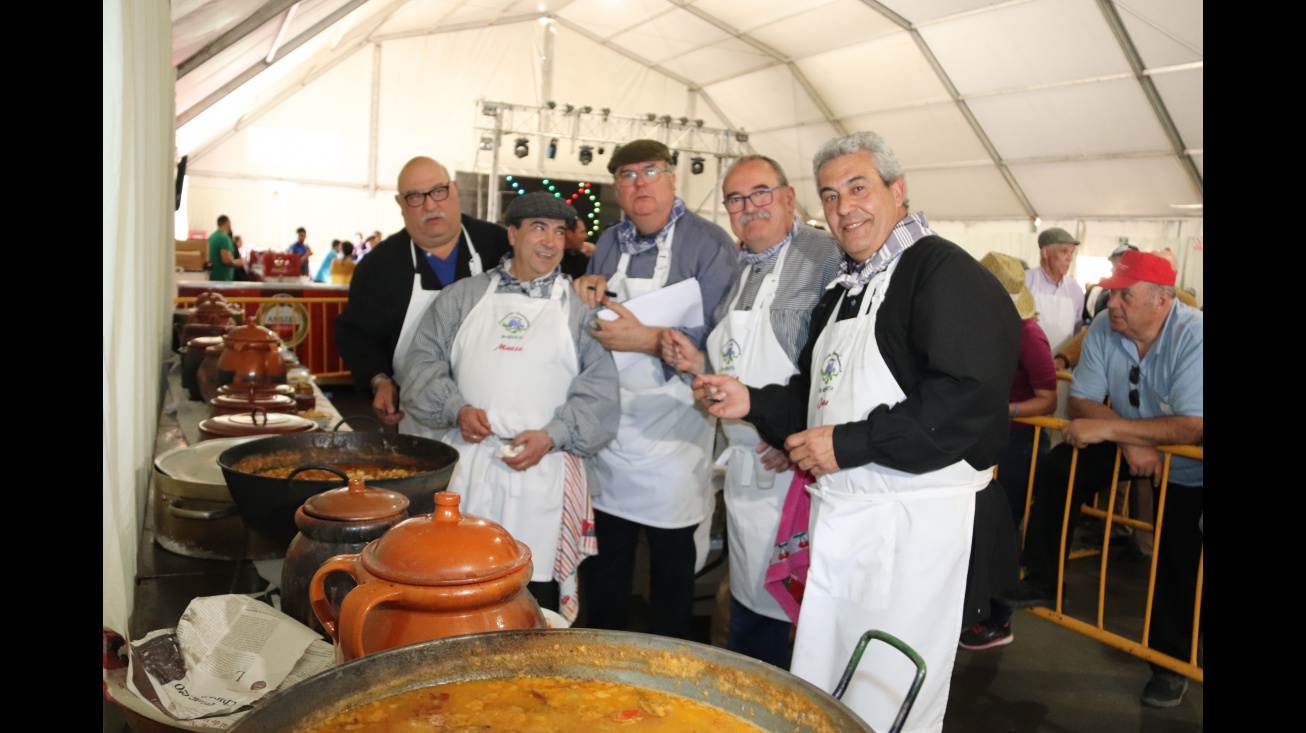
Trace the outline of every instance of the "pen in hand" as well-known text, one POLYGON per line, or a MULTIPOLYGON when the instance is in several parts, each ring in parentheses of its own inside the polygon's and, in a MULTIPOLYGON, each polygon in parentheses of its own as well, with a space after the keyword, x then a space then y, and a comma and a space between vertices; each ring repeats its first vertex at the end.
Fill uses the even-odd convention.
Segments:
MULTIPOLYGON (((618 293, 608 290, 604 290, 604 294, 609 297, 617 297, 618 293)), ((588 286, 588 290, 597 290, 596 286, 588 286)))

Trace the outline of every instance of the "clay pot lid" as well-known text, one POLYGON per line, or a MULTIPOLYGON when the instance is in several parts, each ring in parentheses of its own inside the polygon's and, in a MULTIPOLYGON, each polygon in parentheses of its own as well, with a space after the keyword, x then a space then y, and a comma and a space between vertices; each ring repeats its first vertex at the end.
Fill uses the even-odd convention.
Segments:
POLYGON ((223 338, 227 342, 239 342, 253 344, 270 344, 278 348, 281 340, 274 331, 265 327, 252 323, 237 326, 228 331, 223 338))
POLYGON ((206 302, 214 301, 219 302, 226 302, 225 296, 223 296, 219 291, 204 291, 196 296, 194 301, 197 306, 206 302))
POLYGON ((221 335, 211 335, 207 336, 198 336, 191 339, 187 342, 187 349, 192 348, 198 350, 204 350, 213 346, 221 347, 223 343, 221 335))
POLYGON ((303 505, 305 513, 318 519, 337 521, 361 521, 382 519, 405 513, 409 506, 409 499, 402 494, 383 488, 366 486, 363 479, 351 478, 347 486, 322 492, 308 498, 303 505))
POLYGON ((525 544, 513 538, 503 526, 482 517, 463 514, 459 511, 460 494, 439 491, 435 496, 435 508, 432 514, 410 518, 390 528, 383 536, 366 546, 361 554, 361 562, 368 571, 387 580, 413 585, 433 586, 475 584, 510 574, 530 565, 531 553, 525 544))
POLYGON ((256 399, 265 399, 275 395, 292 396, 295 392, 295 387, 285 383, 252 383, 246 382, 239 385, 234 384, 226 384, 218 387, 218 394, 242 399, 248 401, 252 393, 256 399))
POLYGON ((295 404, 294 398, 289 395, 272 392, 254 392, 251 397, 251 392, 238 390, 222 394, 220 389, 219 394, 208 402, 211 406, 225 408, 250 408, 256 406, 267 408, 289 407, 295 404))
POLYGON ((231 310, 225 302, 207 301, 197 306, 191 318, 191 323, 213 325, 222 325, 234 322, 231 310))
POLYGON ((281 434, 306 432, 318 429, 317 423, 310 419, 287 413, 270 413, 260 407, 254 407, 250 412, 222 415, 211 417, 201 422, 199 427, 206 432, 226 436, 237 436, 271 434, 281 434))

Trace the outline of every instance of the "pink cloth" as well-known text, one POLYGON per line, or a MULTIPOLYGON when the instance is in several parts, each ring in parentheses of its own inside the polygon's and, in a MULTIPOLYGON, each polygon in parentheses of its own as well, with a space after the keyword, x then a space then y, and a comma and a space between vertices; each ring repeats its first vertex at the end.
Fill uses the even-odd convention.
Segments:
POLYGON ((569 622, 574 621, 579 610, 577 571, 580 564, 586 557, 597 554, 597 542, 594 523, 594 514, 584 465, 582 459, 570 453, 564 453, 564 490, 562 519, 553 575, 560 587, 560 613, 569 622))
POLYGON ((775 544, 765 580, 764 587, 774 596, 793 622, 797 622, 810 560, 808 542, 809 517, 811 500, 807 488, 814 480, 806 471, 796 468, 784 502, 775 544))

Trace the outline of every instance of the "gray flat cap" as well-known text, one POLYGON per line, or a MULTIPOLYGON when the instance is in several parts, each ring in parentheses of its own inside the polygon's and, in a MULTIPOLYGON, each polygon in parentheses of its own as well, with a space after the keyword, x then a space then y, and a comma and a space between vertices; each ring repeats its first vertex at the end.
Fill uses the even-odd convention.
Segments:
POLYGON ((1052 227, 1042 232, 1039 236, 1038 241, 1038 245, 1042 247, 1054 244, 1067 243, 1074 245, 1079 245, 1079 241, 1074 238, 1064 229, 1057 227, 1052 227))
POLYGON ((615 173, 620 166, 641 162, 662 160, 670 164, 672 159, 671 152, 667 146, 659 141, 648 139, 638 139, 622 145, 614 151, 609 160, 607 167, 610 173, 615 173))
POLYGON ((539 218, 563 220, 568 228, 573 226, 578 217, 574 208, 553 194, 542 191, 536 191, 519 195, 512 199, 506 211, 506 221, 508 226, 519 226, 524 219, 539 218))

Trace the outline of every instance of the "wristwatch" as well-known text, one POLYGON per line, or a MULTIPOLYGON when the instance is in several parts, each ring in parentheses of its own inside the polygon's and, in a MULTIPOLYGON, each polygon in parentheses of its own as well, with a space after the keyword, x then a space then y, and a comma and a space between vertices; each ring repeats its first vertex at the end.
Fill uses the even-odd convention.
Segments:
POLYGON ((394 382, 389 375, 384 373, 380 373, 372 378, 370 385, 372 393, 375 394, 381 382, 385 381, 394 382))

